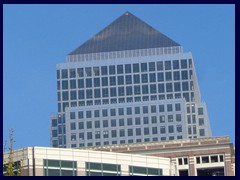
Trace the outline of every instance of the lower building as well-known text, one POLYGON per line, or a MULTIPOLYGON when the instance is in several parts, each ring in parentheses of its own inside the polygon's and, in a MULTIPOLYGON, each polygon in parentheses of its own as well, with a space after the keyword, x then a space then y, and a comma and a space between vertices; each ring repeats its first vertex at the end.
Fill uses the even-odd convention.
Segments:
MULTIPOLYGON (((24 176, 235 176, 235 150, 232 143, 230 143, 229 137, 212 137, 209 138, 177 140, 173 141, 138 143, 118 145, 99 146, 93 147, 87 147, 79 149, 39 147, 29 147, 13 151, 13 157, 15 164, 21 164, 22 174, 24 176)), ((9 153, 6 152, 3 159, 7 161, 9 153)))
MULTIPOLYGON (((170 167, 170 159, 168 158, 129 154, 123 153, 107 152, 87 150, 71 149, 60 148, 38 147, 30 147, 22 149, 15 150, 13 154, 13 159, 17 164, 21 163, 22 167, 22 175, 25 176, 170 176, 171 172, 169 171, 170 167)), ((8 153, 4 153, 4 159, 8 159, 8 153)))
POLYGON ((126 145, 110 146, 99 146, 88 148, 86 149, 105 151, 126 153, 148 155, 148 156, 165 157, 170 158, 171 162, 171 174, 178 176, 224 176, 235 176, 235 150, 233 145, 230 141, 230 137, 224 136, 222 137, 201 138, 195 139, 190 139, 169 141, 159 142, 137 143, 126 145))

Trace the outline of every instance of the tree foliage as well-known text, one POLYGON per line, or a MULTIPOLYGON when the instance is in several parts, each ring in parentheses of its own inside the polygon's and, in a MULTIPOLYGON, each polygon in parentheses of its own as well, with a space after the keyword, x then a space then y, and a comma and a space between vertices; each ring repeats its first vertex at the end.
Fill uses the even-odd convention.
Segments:
POLYGON ((9 131, 9 143, 10 143, 8 148, 8 152, 6 152, 7 146, 7 141, 5 141, 4 146, 4 153, 6 153, 8 154, 7 158, 4 158, 3 167, 3 175, 6 176, 21 176, 22 171, 22 167, 21 165, 22 161, 14 162, 13 156, 14 154, 13 146, 15 142, 14 137, 14 132, 12 128, 9 131))

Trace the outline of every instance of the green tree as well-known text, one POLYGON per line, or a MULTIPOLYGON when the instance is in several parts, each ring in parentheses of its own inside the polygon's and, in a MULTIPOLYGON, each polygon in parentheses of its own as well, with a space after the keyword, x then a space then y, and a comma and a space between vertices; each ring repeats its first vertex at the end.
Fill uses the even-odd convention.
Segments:
POLYGON ((4 153, 6 153, 8 154, 7 158, 4 158, 3 167, 3 175, 6 176, 21 176, 22 171, 22 167, 21 165, 22 161, 18 162, 14 162, 13 157, 14 153, 13 148, 14 142, 15 144, 14 136, 14 132, 12 128, 9 131, 9 139, 10 143, 8 148, 8 152, 6 152, 7 145, 7 141, 5 141, 4 146, 4 153))

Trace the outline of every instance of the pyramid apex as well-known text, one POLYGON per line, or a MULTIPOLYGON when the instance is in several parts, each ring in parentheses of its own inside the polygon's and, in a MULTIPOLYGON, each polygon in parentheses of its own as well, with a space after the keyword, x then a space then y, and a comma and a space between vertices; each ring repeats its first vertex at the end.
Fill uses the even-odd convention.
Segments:
POLYGON ((79 47, 70 53, 69 55, 84 54, 96 53, 105 52, 122 51, 126 50, 145 49, 154 48, 167 47, 180 46, 180 45, 155 29, 129 12, 130 11, 126 11, 123 15, 118 18, 94 36, 79 47))

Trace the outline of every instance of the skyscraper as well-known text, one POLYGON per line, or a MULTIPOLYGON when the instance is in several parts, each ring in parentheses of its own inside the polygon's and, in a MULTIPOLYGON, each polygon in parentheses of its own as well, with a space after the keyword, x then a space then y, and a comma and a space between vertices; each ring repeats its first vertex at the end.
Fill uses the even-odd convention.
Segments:
POLYGON ((211 136, 211 131, 206 106, 201 100, 192 54, 189 52, 183 52, 182 46, 153 28, 127 11, 113 22, 79 47, 67 55, 67 63, 57 64, 57 79, 58 113, 50 116, 51 124, 51 145, 54 147, 74 147, 95 146, 113 144, 124 144, 140 142, 159 141, 190 138, 207 137, 211 136))

